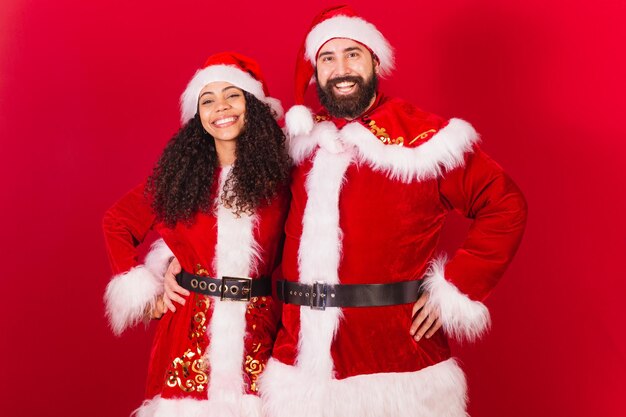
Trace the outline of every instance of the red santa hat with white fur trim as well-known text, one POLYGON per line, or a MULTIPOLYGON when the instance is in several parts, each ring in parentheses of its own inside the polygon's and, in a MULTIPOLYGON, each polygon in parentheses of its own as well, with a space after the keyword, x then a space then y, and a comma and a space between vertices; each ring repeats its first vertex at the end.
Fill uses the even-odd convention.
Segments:
POLYGON ((202 68, 197 71, 187 86, 181 97, 181 123, 185 123, 194 117, 197 112, 199 95, 202 89, 209 83, 218 81, 227 82, 253 95, 262 102, 266 103, 273 111, 276 119, 280 119, 283 115, 283 110, 280 101, 269 96, 269 91, 263 75, 257 62, 246 56, 233 52, 222 52, 209 57, 202 68))
POLYGON ((298 54, 296 66, 295 83, 295 98, 296 104, 287 112, 285 120, 288 132, 292 135, 308 134, 312 130, 313 120, 311 111, 303 105, 306 91, 314 76, 317 55, 321 47, 331 39, 340 38, 351 39, 364 45, 370 50, 379 63, 379 74, 382 78, 391 73, 394 67, 394 58, 393 49, 383 35, 379 32, 375 26, 357 15, 349 6, 342 5, 329 8, 324 10, 315 18, 298 54))

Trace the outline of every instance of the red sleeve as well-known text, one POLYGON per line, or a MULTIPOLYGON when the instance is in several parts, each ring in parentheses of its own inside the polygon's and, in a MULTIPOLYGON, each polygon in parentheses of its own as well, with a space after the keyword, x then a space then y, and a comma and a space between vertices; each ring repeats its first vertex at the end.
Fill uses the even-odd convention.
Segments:
POLYGON ((110 262, 114 274, 125 272, 138 265, 138 257, 137 246, 142 242, 153 225, 156 217, 144 192, 145 186, 141 184, 126 194, 105 213, 103 220, 103 229, 110 262))
POLYGON ((477 147, 473 152, 465 156, 465 165, 448 173, 440 181, 440 194, 443 202, 450 209, 455 209, 473 221, 465 242, 445 266, 445 279, 452 283, 464 294, 473 300, 484 300, 496 284, 511 261, 520 243, 525 227, 527 215, 527 207, 526 202, 520 190, 502 168, 477 147))

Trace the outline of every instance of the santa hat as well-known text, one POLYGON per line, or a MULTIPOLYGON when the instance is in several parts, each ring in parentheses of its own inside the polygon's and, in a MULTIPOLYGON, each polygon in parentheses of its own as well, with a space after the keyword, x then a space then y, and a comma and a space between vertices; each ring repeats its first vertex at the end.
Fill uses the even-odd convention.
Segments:
POLYGON ((384 77, 390 73, 394 67, 393 49, 383 35, 377 30, 375 26, 361 18, 348 6, 336 6, 324 10, 315 18, 298 54, 296 66, 295 83, 295 99, 296 105, 290 109, 286 116, 287 129, 292 135, 305 134, 309 133, 313 126, 311 111, 303 105, 305 94, 315 72, 315 66, 318 52, 323 45, 331 39, 340 38, 351 39, 364 45, 370 50, 379 63, 379 76, 384 77))
POLYGON ((187 86, 181 97, 181 120, 183 124, 194 117, 197 112, 199 95, 202 89, 209 83, 219 81, 227 82, 253 95, 262 102, 268 104, 275 114, 275 119, 280 119, 283 115, 283 110, 280 101, 269 96, 267 85, 257 62, 250 58, 234 52, 222 52, 209 57, 202 68, 197 71, 187 86))

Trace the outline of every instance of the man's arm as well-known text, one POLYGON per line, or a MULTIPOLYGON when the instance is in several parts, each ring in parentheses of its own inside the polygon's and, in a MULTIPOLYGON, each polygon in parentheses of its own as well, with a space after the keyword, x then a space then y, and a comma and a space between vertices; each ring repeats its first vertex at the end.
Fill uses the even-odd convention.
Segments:
POLYGON ((473 153, 466 154, 464 165, 447 173, 439 181, 441 201, 450 209, 455 209, 473 221, 465 241, 449 261, 439 260, 432 264, 425 283, 429 298, 427 305, 437 310, 445 332, 457 338, 473 340, 481 335, 489 326, 489 313, 482 302, 495 286, 511 261, 521 241, 527 219, 527 205, 522 193, 504 171, 479 148, 475 148, 473 153))

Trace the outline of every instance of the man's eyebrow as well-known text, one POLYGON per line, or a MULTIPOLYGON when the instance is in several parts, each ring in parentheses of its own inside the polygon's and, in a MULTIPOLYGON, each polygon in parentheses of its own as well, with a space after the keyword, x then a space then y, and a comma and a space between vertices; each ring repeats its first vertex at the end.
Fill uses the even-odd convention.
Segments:
POLYGON ((324 56, 329 55, 333 55, 334 53, 330 51, 324 51, 326 52, 321 52, 318 56, 318 58, 324 56))
POLYGON ((354 46, 346 48, 343 51, 344 53, 354 51, 362 51, 362 48, 357 46, 354 46))

